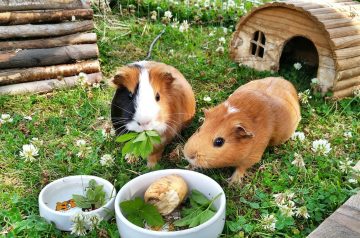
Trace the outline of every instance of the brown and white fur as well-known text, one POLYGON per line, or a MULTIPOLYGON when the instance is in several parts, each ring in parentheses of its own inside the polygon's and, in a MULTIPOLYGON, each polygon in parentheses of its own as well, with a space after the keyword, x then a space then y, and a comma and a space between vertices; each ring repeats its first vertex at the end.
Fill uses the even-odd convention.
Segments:
POLYGON ((111 112, 112 122, 117 134, 121 134, 130 131, 141 132, 145 130, 155 130, 161 135, 161 144, 156 145, 153 152, 148 158, 148 166, 153 167, 161 157, 165 146, 187 125, 191 122, 195 112, 195 98, 191 86, 180 72, 173 67, 165 64, 151 61, 140 61, 121 67, 117 72, 112 81, 117 88, 112 103, 112 108, 111 112))
POLYGON ((288 81, 282 78, 271 77, 252 81, 238 88, 226 101, 215 107, 209 110, 205 110, 205 120, 201 127, 192 136, 187 142, 184 148, 185 158, 195 167, 208 168, 237 167, 231 178, 231 182, 240 183, 247 169, 260 161, 265 149, 269 145, 278 145, 289 139, 296 129, 301 118, 300 109, 297 92, 292 84, 288 81))

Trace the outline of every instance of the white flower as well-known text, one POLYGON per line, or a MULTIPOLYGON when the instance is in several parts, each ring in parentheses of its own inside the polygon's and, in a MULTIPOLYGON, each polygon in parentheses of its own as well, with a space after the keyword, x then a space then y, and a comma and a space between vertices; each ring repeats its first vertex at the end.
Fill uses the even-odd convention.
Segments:
POLYGON ((103 129, 102 129, 101 133, 102 133, 103 138, 107 140, 110 139, 115 136, 116 133, 114 129, 110 127, 107 128, 103 129))
POLYGON ((71 234, 73 234, 77 236, 82 236, 86 235, 87 232, 86 232, 88 225, 87 217, 86 216, 83 212, 78 212, 80 213, 76 213, 71 219, 71 220, 73 223, 72 227, 71 228, 71 234))
POLYGON ((86 73, 80 72, 77 78, 77 84, 81 86, 87 86, 88 84, 88 75, 86 73))
POLYGON ((349 179, 348 180, 349 183, 353 183, 353 184, 357 183, 357 179, 351 178, 349 179))
POLYGON ((305 164, 303 159, 301 155, 297 153, 294 153, 294 158, 295 158, 292 162, 292 164, 296 166, 301 168, 305 168, 305 164))
POLYGON ((345 161, 340 161, 339 164, 340 164, 339 168, 343 173, 347 173, 352 170, 352 166, 351 166, 353 163, 353 161, 348 158, 346 158, 345 161))
POLYGON ((76 141, 76 145, 79 147, 85 146, 86 145, 86 141, 81 139, 76 141))
POLYGON ((138 162, 139 161, 139 157, 136 156, 130 153, 129 153, 124 156, 126 157, 124 157, 128 164, 134 164, 138 162))
POLYGON ((319 140, 313 141, 312 146, 312 151, 316 153, 320 153, 321 154, 326 155, 332 150, 331 147, 330 143, 326 140, 325 139, 321 139, 319 140))
POLYGON ((295 213, 297 217, 302 217, 306 219, 307 219, 311 216, 308 213, 306 206, 302 206, 302 207, 296 209, 295 213))
POLYGON ((110 167, 113 163, 114 165, 114 157, 113 159, 112 155, 108 154, 103 155, 100 159, 100 164, 103 166, 110 167))
POLYGON ((206 102, 210 102, 211 100, 212 99, 208 96, 206 96, 202 99, 206 102))
POLYGON ((211 37, 215 35, 215 33, 213 31, 209 33, 210 38, 211 37))
POLYGON ((33 138, 30 140, 31 144, 32 144, 38 147, 42 146, 43 144, 43 140, 39 140, 38 138, 33 138))
POLYGON ((302 67, 301 63, 298 62, 293 65, 296 70, 300 70, 302 67))
POLYGON ((173 18, 172 17, 172 12, 170 11, 165 11, 164 16, 169 19, 173 18))
POLYGON ((154 22, 157 18, 157 12, 155 11, 153 11, 149 14, 151 14, 151 18, 150 16, 151 20, 154 20, 154 22))
POLYGON ((100 223, 103 219, 99 215, 95 213, 96 214, 91 215, 87 215, 87 219, 86 220, 87 226, 88 226, 90 231, 94 230, 94 229, 98 228, 98 227, 100 223))
POLYGON ((344 134, 344 137, 348 138, 352 138, 352 132, 350 131, 346 131, 348 132, 344 132, 343 136, 344 134))
POLYGON ((274 194, 273 197, 275 198, 275 202, 278 206, 283 205, 295 197, 295 194, 289 191, 286 191, 283 193, 274 194))
POLYGON ((25 120, 32 121, 32 117, 30 116, 24 116, 23 119, 25 120))
POLYGON ((226 34, 228 33, 228 28, 224 27, 222 28, 225 35, 226 34))
POLYGON ((218 38, 219 44, 224 44, 226 41, 224 37, 220 37, 219 40, 218 38))
POLYGON ((186 20, 185 20, 180 24, 179 29, 180 32, 188 31, 189 27, 188 21, 186 20))
POLYGON ((275 225, 277 221, 277 220, 273 214, 269 215, 268 214, 264 216, 263 215, 261 222, 263 229, 271 231, 274 231, 275 229, 275 225))
POLYGON ((20 151, 20 156, 24 158, 26 160, 24 161, 28 161, 32 162, 36 160, 35 157, 38 156, 38 149, 32 144, 26 144, 22 146, 22 151, 20 151))
POLYGON ((282 215, 288 217, 292 217, 294 214, 294 210, 296 209, 295 204, 293 201, 288 201, 287 204, 283 205, 281 205, 280 204, 279 209, 282 215))
POLYGON ((100 83, 93 83, 92 86, 94 88, 100 88, 100 83))
POLYGON ((313 78, 312 80, 311 78, 311 83, 315 85, 319 84, 319 80, 317 78, 313 78))
POLYGON ((312 97, 310 94, 310 90, 308 89, 303 92, 298 93, 299 100, 300 100, 302 104, 307 104, 312 97))
POLYGON ((216 50, 216 52, 221 53, 221 54, 224 53, 224 47, 223 46, 219 46, 216 50))
POLYGON ((294 133, 291 137, 292 140, 296 140, 303 141, 305 140, 305 134, 302 132, 294 132, 294 133))
POLYGON ((174 49, 170 49, 169 52, 170 55, 174 55, 174 49))
POLYGON ((360 88, 356 89, 353 91, 355 97, 356 97, 360 98, 360 88))
POLYGON ((1 115, 0 124, 9 123, 13 122, 13 118, 10 118, 12 117, 8 114, 3 114, 1 115))

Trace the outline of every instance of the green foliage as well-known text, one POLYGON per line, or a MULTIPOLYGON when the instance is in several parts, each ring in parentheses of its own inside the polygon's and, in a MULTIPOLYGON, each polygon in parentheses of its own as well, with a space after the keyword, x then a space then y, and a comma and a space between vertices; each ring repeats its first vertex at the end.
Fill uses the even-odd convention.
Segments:
POLYGON ((103 190, 103 185, 97 185, 96 181, 93 179, 91 179, 87 188, 86 189, 86 194, 85 196, 73 194, 72 196, 75 201, 77 207, 79 207, 85 209, 95 209, 99 208, 105 204, 105 198, 106 194, 103 190))
POLYGON ((145 223, 145 222, 150 226, 161 226, 165 223, 161 215, 158 211, 156 207, 154 205, 146 203, 140 198, 138 197, 133 200, 124 201, 120 203, 120 207, 122 212, 127 219, 134 224, 140 227, 144 227, 145 223))
POLYGON ((203 194, 198 191, 194 189, 191 193, 190 198, 190 207, 186 207, 182 209, 181 213, 182 217, 181 219, 174 222, 173 224, 178 227, 188 227, 190 228, 195 227, 207 221, 216 214, 216 209, 213 205, 214 201, 219 198, 222 194, 219 194, 210 200, 203 195, 203 194))
POLYGON ((123 143, 125 143, 124 144, 121 151, 123 157, 127 154, 131 154, 137 157, 147 158, 152 152, 153 150, 154 145, 160 143, 161 139, 159 135, 156 131, 144 131, 140 133, 137 133, 133 132, 121 135, 116 139, 116 142, 123 143))

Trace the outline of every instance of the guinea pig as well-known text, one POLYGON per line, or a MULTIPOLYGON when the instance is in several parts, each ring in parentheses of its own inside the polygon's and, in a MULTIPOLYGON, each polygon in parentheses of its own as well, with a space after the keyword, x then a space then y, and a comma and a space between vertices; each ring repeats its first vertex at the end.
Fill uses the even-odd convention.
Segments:
POLYGON ((153 167, 161 157, 165 146, 186 126, 191 122, 195 112, 195 101, 194 94, 190 85, 182 74, 176 68, 162 63, 150 61, 140 61, 121 67, 113 78, 112 83, 117 89, 113 98, 111 106, 111 118, 114 129, 118 135, 131 131, 140 132, 147 130, 154 130, 158 132, 161 138, 161 143, 154 146, 153 152, 147 159, 149 167, 153 167))
POLYGON ((264 79, 254 80, 240 87, 224 102, 211 109, 204 111, 205 115, 205 120, 199 129, 189 138, 184 147, 184 152, 185 158, 193 167, 208 168, 235 167, 235 171, 230 179, 230 183, 241 183, 247 169, 260 161, 264 151, 268 145, 278 145, 289 139, 296 129, 301 118, 299 102, 296 89, 290 82, 282 78, 276 77, 270 77, 264 79))

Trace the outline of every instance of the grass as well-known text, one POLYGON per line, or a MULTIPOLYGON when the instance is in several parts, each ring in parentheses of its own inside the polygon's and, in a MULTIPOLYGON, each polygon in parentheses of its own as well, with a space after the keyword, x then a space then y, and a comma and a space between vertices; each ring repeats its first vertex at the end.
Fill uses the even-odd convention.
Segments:
MULTIPOLYGON (((100 130, 109 126, 110 102, 115 90, 104 84, 98 89, 86 89, 79 87, 68 90, 62 90, 42 95, 0 96, 0 113, 8 113, 14 118, 13 122, 2 124, 0 128, 0 233, 7 237, 73 237, 68 233, 62 233, 39 218, 37 197, 44 185, 58 178, 70 175, 85 174, 100 176, 114 183, 118 191, 128 180, 149 171, 144 160, 130 164, 120 157, 121 148, 112 140, 104 139, 100 130), (39 147, 39 155, 34 162, 25 162, 19 155, 23 145, 28 144, 34 136, 45 142, 39 147), (78 148, 74 142, 83 138, 92 149, 84 159, 77 156, 78 148), (103 154, 112 154, 116 159, 115 165, 108 167, 101 166, 99 160, 103 154), (22 117, 32 115, 32 121, 27 121, 22 117)), ((355 162, 359 158, 360 98, 332 101, 315 94, 308 103, 302 105, 302 120, 297 130, 305 133, 306 138, 303 142, 291 140, 280 146, 268 148, 265 153, 261 162, 252 168, 241 187, 229 187, 226 179, 232 174, 232 169, 200 170, 221 184, 225 191, 227 199, 226 222, 222 237, 304 237, 317 227, 320 223, 347 199, 358 190, 359 179, 354 183, 349 182, 352 172, 344 173, 340 167, 347 157, 355 162), (282 216, 272 196, 288 190, 295 194, 293 200, 297 207, 306 206, 310 216, 308 219, 282 216), (318 139, 326 139, 331 143, 332 151, 327 155, 321 155, 311 150, 311 142, 318 139), (265 230, 260 221, 265 214, 274 214, 277 219, 275 231, 265 230), (303 157, 306 169, 300 169, 292 164, 295 151, 303 157), (352 138, 344 137, 344 132, 352 132, 352 138)), ((170 26, 154 49, 152 59, 173 65, 181 71, 192 85, 196 95, 197 113, 191 126, 182 132, 181 136, 168 146, 162 160, 155 169, 184 168, 188 164, 183 160, 171 158, 170 153, 178 144, 183 144, 200 124, 203 108, 212 107, 223 101, 239 86, 251 80, 277 74, 269 72, 258 72, 245 67, 240 67, 229 59, 227 47, 231 38, 231 33, 225 34, 221 27, 194 25, 188 31, 183 33, 170 26), (224 54, 215 52, 219 44, 219 37, 225 37, 226 41, 224 54), (208 103, 202 99, 206 96, 210 96, 212 100, 208 103)), ((119 30, 111 26, 108 21, 97 20, 97 29, 103 74, 108 78, 115 72, 116 67, 144 58, 151 42, 164 27, 160 22, 151 23, 145 20, 132 17, 121 18, 126 30, 119 30)), ((87 237, 118 237, 115 220, 101 223, 100 228, 89 233, 87 237)), ((297 85, 306 76, 306 72, 290 69, 283 74, 297 85)), ((112 17, 113 22, 119 18, 112 17)))

